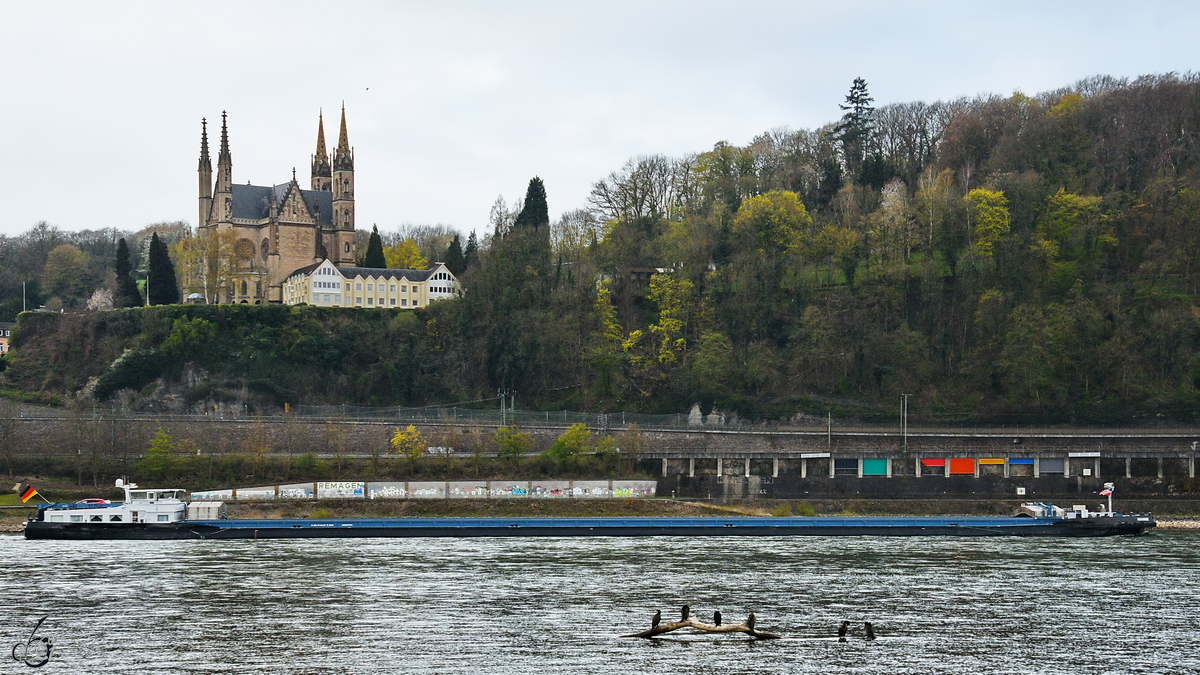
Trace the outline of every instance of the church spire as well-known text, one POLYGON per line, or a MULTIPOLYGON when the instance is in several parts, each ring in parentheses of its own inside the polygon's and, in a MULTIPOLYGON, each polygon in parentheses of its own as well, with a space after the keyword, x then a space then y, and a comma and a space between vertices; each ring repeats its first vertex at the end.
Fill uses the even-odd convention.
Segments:
POLYGON ((202 172, 206 166, 210 172, 211 170, 211 162, 209 154, 209 150, 206 123, 206 118, 202 118, 202 135, 201 152, 199 160, 199 168, 202 172))
POLYGON ((344 103, 342 104, 338 149, 342 151, 348 151, 349 149, 347 129, 344 103))
POLYGON ((316 151, 312 158, 311 189, 319 191, 332 191, 331 178, 332 174, 329 156, 326 148, 323 124, 323 113, 319 112, 319 118, 316 151))
POLYGON ((317 140, 316 154, 320 156, 327 155, 323 125, 323 111, 319 109, 319 120, 317 140))
POLYGON ((213 184, 212 179, 212 167, 209 152, 206 123, 206 119, 202 119, 202 128, 201 151, 198 166, 199 194, 198 227, 204 227, 208 225, 211 209, 213 184))
POLYGON ((353 153, 348 141, 348 137, 344 103, 343 104, 341 114, 341 119, 338 145, 334 153, 334 169, 341 171, 353 171, 353 153))
POLYGON ((222 117, 221 144, 218 159, 218 170, 216 182, 216 195, 215 222, 231 222, 232 212, 232 163, 231 154, 229 148, 226 114, 223 110, 222 117))

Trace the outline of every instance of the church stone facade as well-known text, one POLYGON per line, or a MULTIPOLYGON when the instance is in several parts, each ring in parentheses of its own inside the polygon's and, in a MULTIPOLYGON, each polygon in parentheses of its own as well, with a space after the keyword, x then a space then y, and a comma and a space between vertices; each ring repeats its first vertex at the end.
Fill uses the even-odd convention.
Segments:
POLYGON ((238 185, 233 181, 226 115, 222 113, 221 142, 214 184, 208 146, 206 121, 202 121, 201 153, 199 163, 199 236, 231 232, 237 272, 220 294, 218 302, 251 304, 283 302, 282 285, 293 271, 327 259, 338 265, 355 265, 354 154, 348 140, 345 111, 343 106, 337 147, 331 155, 326 149, 323 126, 323 115, 319 117, 316 151, 313 156, 310 189, 301 189, 293 171, 292 181, 272 186, 238 185))

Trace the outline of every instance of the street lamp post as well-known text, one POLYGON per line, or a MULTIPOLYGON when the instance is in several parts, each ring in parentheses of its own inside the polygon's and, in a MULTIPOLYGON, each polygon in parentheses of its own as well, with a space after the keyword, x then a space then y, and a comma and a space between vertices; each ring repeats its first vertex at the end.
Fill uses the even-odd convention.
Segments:
POLYGON ((908 430, 907 418, 908 412, 908 401, 912 394, 906 393, 901 393, 901 430, 903 441, 903 450, 906 454, 908 451, 908 442, 907 444, 908 430))

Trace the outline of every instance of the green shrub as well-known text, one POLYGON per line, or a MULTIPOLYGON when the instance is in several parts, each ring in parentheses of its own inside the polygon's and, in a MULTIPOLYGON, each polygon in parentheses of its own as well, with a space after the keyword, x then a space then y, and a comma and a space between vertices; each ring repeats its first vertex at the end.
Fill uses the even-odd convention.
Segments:
POLYGON ((161 376, 164 367, 166 363, 161 353, 154 349, 142 349, 129 352, 112 365, 98 380, 94 394, 98 400, 104 400, 113 393, 126 388, 141 389, 161 376))
POLYGON ((788 517, 792 515, 792 510, 788 505, 784 504, 780 504, 773 509, 772 514, 775 517, 788 517))
POLYGON ((797 502, 794 507, 794 511, 796 515, 810 517, 817 515, 816 511, 811 504, 804 502, 797 502))
POLYGON ((312 511, 309 517, 313 519, 327 519, 332 517, 331 512, 326 508, 319 508, 312 511))

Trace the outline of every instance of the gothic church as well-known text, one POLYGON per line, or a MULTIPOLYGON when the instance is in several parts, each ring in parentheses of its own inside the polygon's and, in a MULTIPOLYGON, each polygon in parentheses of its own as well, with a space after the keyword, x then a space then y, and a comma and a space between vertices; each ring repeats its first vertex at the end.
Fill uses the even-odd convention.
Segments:
POLYGON ((221 142, 214 185, 208 147, 206 120, 202 120, 201 154, 199 161, 199 236, 233 232, 233 254, 238 272, 220 295, 218 302, 259 304, 282 302, 282 284, 295 270, 329 259, 336 265, 355 265, 354 153, 348 142, 345 110, 343 105, 337 149, 330 155, 326 149, 323 126, 323 115, 319 117, 316 151, 312 158, 311 189, 301 190, 294 173, 290 182, 272 186, 238 185, 233 182, 226 116, 222 113, 221 142))

